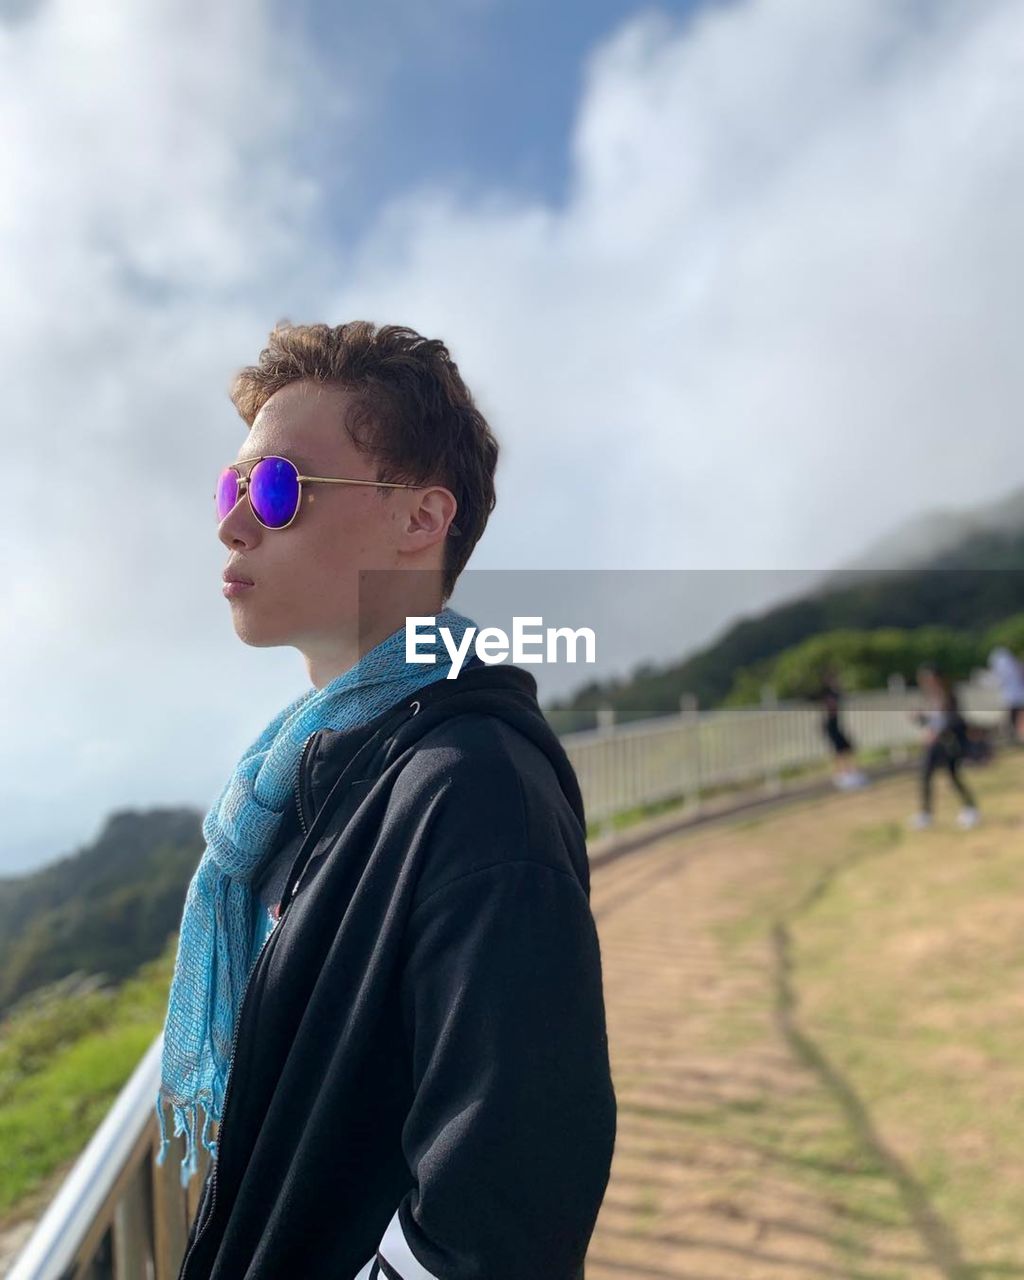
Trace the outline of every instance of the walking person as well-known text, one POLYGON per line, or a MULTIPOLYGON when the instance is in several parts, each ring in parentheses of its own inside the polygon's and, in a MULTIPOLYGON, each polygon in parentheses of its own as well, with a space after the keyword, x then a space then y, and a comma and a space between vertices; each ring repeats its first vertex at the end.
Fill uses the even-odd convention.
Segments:
POLYGON ((930 705, 928 713, 918 713, 917 721, 926 727, 926 741, 921 761, 919 782, 921 801, 921 808, 911 819, 911 825, 919 830, 932 825, 933 777, 938 770, 946 770, 962 802, 957 821, 965 829, 978 825, 980 817, 974 794, 961 777, 961 766, 968 753, 967 727, 950 679, 934 664, 924 664, 918 669, 917 680, 930 705))
POLYGON ((846 790, 859 788, 867 784, 869 778, 855 764, 853 743, 840 723, 841 703, 843 696, 838 669, 832 665, 825 670, 818 696, 823 705, 824 713, 822 729, 834 757, 833 781, 838 788, 846 790))
POLYGON ((1006 646, 996 646, 989 655, 989 668, 999 688, 1001 699, 1005 708, 1007 729, 1010 742, 1015 745, 1021 745, 1024 726, 1024 665, 1006 646))
MULTIPOLYGON (((531 672, 470 657, 457 675, 439 628, 462 645, 476 624, 446 604, 492 509, 498 446, 444 345, 405 328, 356 323, 334 327, 278 325, 255 365, 239 372, 230 395, 249 431, 216 485, 218 535, 228 553, 224 590, 238 638, 251 647, 294 646, 304 658, 311 687, 276 714, 242 755, 202 824, 207 847, 187 893, 166 1019, 158 1110, 166 1155, 166 1109, 185 1138, 184 1181, 195 1171, 200 1140, 213 1155, 178 1280, 526 1280, 578 1280, 609 1174, 617 1114, 609 1063, 599 944, 590 905, 584 810, 575 771, 539 708, 531 672), (407 660, 406 620, 434 618, 433 663, 407 660)), ((251 672, 238 671, 239 705, 259 694, 251 672)))

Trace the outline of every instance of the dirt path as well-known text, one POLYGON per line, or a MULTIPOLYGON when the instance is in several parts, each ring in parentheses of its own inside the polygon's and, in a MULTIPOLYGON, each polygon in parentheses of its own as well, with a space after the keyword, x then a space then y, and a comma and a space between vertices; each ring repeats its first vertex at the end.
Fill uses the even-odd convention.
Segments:
MULTIPOLYGON (((867 1151, 817 1073, 793 1051, 779 1013, 777 960, 769 932, 729 941, 729 929, 749 911, 752 897, 772 894, 781 874, 770 842, 758 839, 758 824, 739 826, 665 840, 594 872, 592 902, 601 937, 610 1039, 619 1109, 618 1136, 610 1183, 588 1256, 587 1280, 795 1280, 801 1276, 859 1280, 942 1280, 949 1275, 914 1228, 890 1172, 867 1151)), ((847 804, 847 799, 829 797, 767 820, 788 823, 793 847, 813 850, 822 845, 823 806, 847 804)))

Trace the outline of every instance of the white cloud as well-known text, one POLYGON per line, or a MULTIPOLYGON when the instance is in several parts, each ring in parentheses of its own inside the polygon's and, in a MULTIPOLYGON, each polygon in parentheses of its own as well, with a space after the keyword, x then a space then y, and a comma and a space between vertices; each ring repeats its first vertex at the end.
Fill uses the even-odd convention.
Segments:
POLYGON ((448 337, 504 436, 506 458, 498 508, 476 564, 680 567, 823 567, 853 553, 880 529, 936 502, 975 502, 1024 480, 1015 422, 1024 382, 1012 345, 1020 326, 1024 260, 1016 243, 1023 210, 1024 10, 1010 1, 922 6, 882 0, 761 0, 711 8, 682 28, 655 12, 630 23, 592 57, 573 139, 571 197, 558 211, 490 198, 472 206, 426 192, 398 201, 365 249, 356 278, 337 298, 335 313, 391 314, 448 337))
MULTIPOLYGON (((559 208, 490 191, 471 201, 440 189, 402 193, 355 249, 328 241, 309 126, 344 129, 359 110, 357 85, 345 96, 258 3, 76 4, 53 0, 0 30, 0 117, 6 131, 0 237, 7 287, 0 296, 6 474, 0 659, 9 733, 1 754, 8 866, 82 841, 115 804, 211 801, 228 764, 302 681, 296 654, 240 652, 216 588, 223 552, 214 536, 207 482, 240 430, 224 392, 232 368, 253 358, 276 318, 401 321, 446 338, 503 443, 498 506, 472 568, 804 568, 834 564, 921 507, 983 499, 1024 480, 1017 422, 1024 380, 1016 353, 1024 271, 1018 240, 1024 205, 1024 10, 1012 0, 956 0, 926 5, 885 0, 750 0, 711 7, 683 26, 651 12, 628 24, 592 55, 570 147, 569 198, 559 208)), ((661 649, 686 646, 685 619, 661 649)))
MULTIPOLYGON (((207 802, 227 750, 241 749, 266 721, 265 706, 240 704, 234 683, 237 646, 218 588, 222 557, 210 500, 216 467, 234 453, 242 427, 225 395, 231 370, 254 357, 275 318, 316 302, 318 187, 289 158, 289 147, 313 106, 321 123, 344 122, 349 106, 271 23, 265 6, 234 0, 212 8, 195 3, 89 4, 52 0, 0 29, 0 115, 4 128, 0 238, 6 285, 0 297, 0 347, 3 353, 4 537, 0 557, 6 590, 0 622, 0 686, 5 714, 0 800, 6 819, 0 866, 23 863, 88 838, 106 811, 125 803, 207 802), (227 738, 207 754, 195 750, 196 734, 227 738)), ((291 696, 300 671, 280 653, 271 660, 270 685, 291 696)))

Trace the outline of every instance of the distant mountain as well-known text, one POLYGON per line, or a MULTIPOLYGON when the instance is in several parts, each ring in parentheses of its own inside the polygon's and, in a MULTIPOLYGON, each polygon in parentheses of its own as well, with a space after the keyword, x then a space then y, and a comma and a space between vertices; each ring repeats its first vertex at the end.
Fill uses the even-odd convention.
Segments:
POLYGON ((739 671, 765 662, 813 635, 842 628, 865 629, 884 627, 913 628, 937 624, 978 633, 1024 609, 1024 493, 1023 489, 981 511, 930 513, 881 541, 847 567, 828 575, 813 590, 752 617, 735 621, 709 645, 679 661, 659 667, 646 661, 638 666, 629 679, 591 683, 571 696, 544 708, 559 733, 594 727, 597 707, 612 707, 619 722, 677 713, 683 694, 695 695, 702 707, 716 706, 727 696, 739 671))
POLYGON ((849 574, 930 566, 943 563, 950 557, 962 568, 991 568, 987 553, 1009 543, 1018 544, 1024 534, 1024 489, 1018 489, 1001 499, 983 507, 933 510, 911 520, 872 544, 852 561, 832 573, 826 580, 841 579, 849 574))
POLYGON ((186 888, 204 849, 200 813, 189 808, 116 811, 110 815, 94 843, 29 875, 0 879, 0 1014, 27 993, 75 971, 121 980, 161 953, 169 935, 179 928, 186 888))

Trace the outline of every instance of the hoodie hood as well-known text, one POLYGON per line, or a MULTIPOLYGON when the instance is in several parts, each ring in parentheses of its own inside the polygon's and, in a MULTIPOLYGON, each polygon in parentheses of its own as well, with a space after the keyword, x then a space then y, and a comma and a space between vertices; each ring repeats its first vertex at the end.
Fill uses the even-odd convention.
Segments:
POLYGON ((493 715, 503 720, 538 747, 550 761, 567 801, 585 832, 585 812, 578 781, 564 748, 539 707, 535 677, 528 670, 510 663, 487 664, 473 654, 455 679, 437 679, 367 724, 346 730, 322 729, 313 735, 306 762, 306 792, 313 813, 319 810, 344 770, 375 736, 380 740, 371 760, 359 770, 359 778, 381 772, 397 757, 445 720, 464 714, 493 715))

